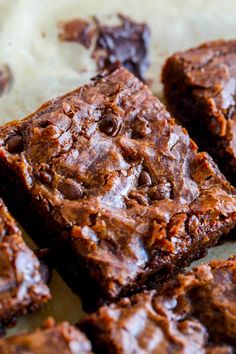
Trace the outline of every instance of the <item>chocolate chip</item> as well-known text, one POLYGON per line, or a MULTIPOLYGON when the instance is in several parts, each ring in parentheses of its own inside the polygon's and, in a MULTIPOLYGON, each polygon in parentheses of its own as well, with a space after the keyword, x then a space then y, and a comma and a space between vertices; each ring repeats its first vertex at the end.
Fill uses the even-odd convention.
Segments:
POLYGON ((107 135, 111 136, 115 137, 113 136, 117 135, 120 129, 120 125, 119 116, 118 118, 115 114, 109 113, 111 114, 104 114, 102 118, 99 125, 100 131, 101 131, 107 135))
POLYGON ((21 134, 17 133, 12 135, 5 141, 6 148, 10 153, 14 154, 22 152, 24 149, 24 144, 23 137, 21 134))
POLYGON ((146 171, 142 171, 139 176, 138 183, 140 186, 144 185, 148 186, 152 185, 152 180, 148 172, 146 171))
POLYGON ((83 191, 81 185, 75 181, 71 179, 66 179, 62 181, 61 181, 58 186, 58 189, 60 192, 66 199, 73 200, 81 199, 83 195, 83 191))
POLYGON ((172 188, 171 183, 168 181, 164 179, 162 179, 158 184, 149 191, 149 196, 151 200, 156 200, 169 199, 171 198, 172 188))

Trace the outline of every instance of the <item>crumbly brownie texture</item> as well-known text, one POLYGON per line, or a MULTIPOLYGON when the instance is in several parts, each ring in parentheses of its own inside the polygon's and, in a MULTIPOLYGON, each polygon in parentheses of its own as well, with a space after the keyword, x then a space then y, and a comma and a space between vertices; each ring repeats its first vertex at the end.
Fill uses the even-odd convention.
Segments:
POLYGON ((16 316, 36 309, 50 298, 49 290, 42 280, 39 270, 39 263, 35 255, 27 246, 23 240, 20 231, 1 200, 0 201, 0 325, 8 324, 15 319, 16 316))
POLYGON ((15 206, 21 219, 32 220, 31 225, 39 235, 38 240, 52 247, 57 253, 61 269, 69 268, 71 281, 75 285, 80 283, 84 289, 92 285, 88 297, 90 301, 93 295, 103 301, 111 301, 131 291, 135 291, 151 281, 155 283, 170 276, 202 254, 208 246, 214 245, 222 234, 228 232, 236 223, 236 193, 207 154, 197 152, 197 147, 182 128, 176 124, 160 101, 154 97, 146 86, 122 67, 115 67, 101 74, 88 84, 63 97, 48 102, 26 119, 3 126, 0 130, 0 175, 7 192, 6 196, 11 204, 11 191, 17 189, 15 206), (47 232, 39 232, 43 227, 47 232))
POLYGON ((204 265, 199 266, 184 275, 179 275, 177 279, 165 284, 158 292, 144 292, 129 299, 123 299, 117 304, 102 307, 94 314, 85 319, 81 324, 82 329, 89 335, 96 353, 128 354, 133 353, 146 354, 150 353, 167 354, 187 353, 228 354, 235 352, 236 343, 236 258, 228 260, 216 260, 204 265))
POLYGON ((166 99, 171 112, 184 124, 195 139, 201 148, 211 153, 222 170, 234 185, 236 185, 236 110, 235 106, 236 88, 236 41, 216 41, 204 44, 197 48, 175 54, 167 60, 163 72, 163 79, 166 99))
POLYGON ((55 325, 54 321, 50 318, 42 329, 38 329, 31 333, 29 333, 18 335, 4 339, 0 339, 0 354, 27 354, 29 353, 34 354, 92 354, 90 343, 84 334, 79 330, 65 322, 55 325))

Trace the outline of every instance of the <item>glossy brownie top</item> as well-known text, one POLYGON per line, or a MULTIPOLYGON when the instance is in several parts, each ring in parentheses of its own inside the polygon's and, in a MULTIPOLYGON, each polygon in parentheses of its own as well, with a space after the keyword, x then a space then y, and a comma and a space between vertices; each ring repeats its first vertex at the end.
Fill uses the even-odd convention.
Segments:
POLYGON ((98 265, 96 275, 101 285, 106 291, 115 296, 121 288, 140 275, 153 268, 159 268, 172 258, 186 254, 193 245, 200 244, 203 248, 213 234, 220 234, 235 224, 236 200, 235 191, 220 173, 210 157, 205 153, 198 153, 196 144, 191 141, 186 131, 176 124, 160 101, 152 95, 149 89, 125 69, 120 67, 105 71, 88 84, 61 98, 48 102, 32 115, 19 122, 13 122, 0 129, 0 160, 9 166, 11 171, 15 171, 24 186, 43 207, 44 212, 51 215, 51 229, 55 223, 59 224, 61 230, 70 230, 70 241, 75 251, 89 262, 98 265))
POLYGON ((45 354, 92 354, 91 347, 90 343, 84 334, 74 327, 70 325, 66 322, 63 322, 57 325, 54 324, 52 319, 49 319, 45 325, 43 329, 38 329, 31 333, 27 333, 7 338, 8 339, 0 339, 0 350, 1 354, 16 354, 20 353, 45 354))
POLYGON ((0 323, 10 322, 18 314, 26 312, 27 308, 33 309, 38 307, 50 298, 49 290, 42 280, 39 270, 39 263, 35 255, 27 246, 23 240, 21 233, 12 217, 9 214, 0 198, 0 323))
POLYGON ((202 265, 183 275, 179 275, 176 280, 167 283, 158 291, 146 292, 121 301, 117 304, 102 307, 94 314, 85 319, 81 326, 92 336, 98 352, 126 354, 131 353, 176 353, 218 353, 225 354, 234 353, 236 330, 236 257, 226 261, 218 260, 202 265))

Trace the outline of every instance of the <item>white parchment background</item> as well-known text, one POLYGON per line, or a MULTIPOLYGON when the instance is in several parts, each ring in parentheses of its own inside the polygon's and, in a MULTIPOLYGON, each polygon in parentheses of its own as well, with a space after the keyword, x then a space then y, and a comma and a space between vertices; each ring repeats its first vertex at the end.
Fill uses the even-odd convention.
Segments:
MULTIPOLYGON (((95 64, 90 58, 88 51, 78 44, 72 43, 60 43, 57 38, 58 30, 57 25, 58 21, 77 17, 86 18, 95 15, 104 21, 111 21, 110 16, 119 12, 130 16, 134 19, 147 22, 151 28, 152 33, 149 78, 153 80, 152 89, 158 96, 162 98, 162 87, 160 83, 160 73, 161 67, 166 57, 175 51, 191 47, 207 40, 223 38, 236 38, 236 0, 85 0, 0 0, 0 63, 9 65, 13 73, 14 80, 12 88, 9 93, 0 98, 0 124, 15 119, 19 119, 30 113, 46 100, 67 92, 88 81, 95 73, 95 64)), ((34 328, 51 314, 58 320, 68 320, 74 323, 78 321, 82 314, 81 305, 78 296, 72 293, 55 271, 50 286, 52 292, 53 300, 36 313, 22 317, 15 328, 8 332, 13 333, 34 328)), ((236 251, 236 241, 218 246, 211 250, 207 258, 219 258, 228 256, 236 251)))

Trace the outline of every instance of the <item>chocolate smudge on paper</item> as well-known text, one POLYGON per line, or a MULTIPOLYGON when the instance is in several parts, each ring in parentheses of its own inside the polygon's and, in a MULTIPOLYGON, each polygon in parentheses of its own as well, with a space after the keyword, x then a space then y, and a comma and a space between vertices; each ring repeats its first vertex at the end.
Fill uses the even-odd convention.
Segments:
POLYGON ((60 28, 59 39, 63 41, 73 41, 81 44, 88 49, 91 47, 93 39, 96 35, 95 45, 91 53, 92 58, 96 60, 98 71, 118 61, 131 72, 144 82, 145 80, 145 75, 149 64, 148 55, 151 33, 147 24, 135 22, 128 17, 119 14, 118 17, 122 23, 115 26, 102 25, 99 20, 95 18, 95 23, 93 24, 80 19, 76 19, 65 22, 60 22, 60 28))

